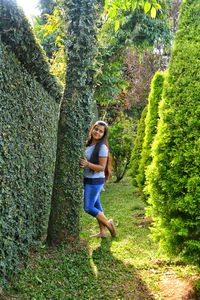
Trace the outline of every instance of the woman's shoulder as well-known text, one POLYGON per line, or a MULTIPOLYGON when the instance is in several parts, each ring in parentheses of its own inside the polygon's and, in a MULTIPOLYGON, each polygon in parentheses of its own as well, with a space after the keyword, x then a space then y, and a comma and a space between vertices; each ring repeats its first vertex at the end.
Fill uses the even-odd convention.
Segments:
POLYGON ((100 146, 100 149, 108 149, 108 146, 104 143, 103 142, 100 146))
POLYGON ((99 156, 108 156, 108 152, 109 152, 108 146, 104 143, 103 143, 100 145, 99 156))

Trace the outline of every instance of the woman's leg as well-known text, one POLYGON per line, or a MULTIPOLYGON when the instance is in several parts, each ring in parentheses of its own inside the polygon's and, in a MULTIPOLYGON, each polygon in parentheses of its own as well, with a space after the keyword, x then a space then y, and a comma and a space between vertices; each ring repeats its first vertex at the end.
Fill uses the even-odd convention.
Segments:
POLYGON ((103 230, 103 226, 107 227, 113 237, 114 236, 116 235, 116 230, 112 220, 110 220, 108 221, 103 212, 102 209, 100 201, 100 194, 102 187, 102 185, 95 185, 85 184, 84 189, 84 210, 91 215, 97 218, 98 222, 103 230))
POLYGON ((101 191, 102 185, 97 185, 85 184, 84 189, 84 208, 85 212, 86 212, 94 217, 101 211, 102 211, 102 209, 97 203, 97 208, 96 205, 96 201, 98 204, 98 200, 100 192, 101 191))
POLYGON ((96 217, 98 221, 99 222, 103 224, 110 232, 113 237, 117 236, 116 235, 116 229, 112 219, 108 220, 107 219, 104 214, 103 212, 99 212, 97 216, 96 217))
POLYGON ((96 217, 99 224, 100 232, 101 233, 104 235, 105 235, 105 228, 107 227, 110 232, 112 236, 116 236, 116 230, 114 225, 113 220, 107 220, 106 216, 104 215, 100 200, 100 192, 98 196, 98 197, 95 203, 95 206, 99 211, 98 215, 96 217))
MULTIPOLYGON (((106 228, 104 224, 102 223, 97 219, 99 225, 100 233, 94 236, 97 237, 106 237, 106 228)), ((104 213, 103 212, 103 211, 100 200, 100 192, 97 199, 96 203, 95 201, 95 206, 99 211, 100 212, 104 213)))

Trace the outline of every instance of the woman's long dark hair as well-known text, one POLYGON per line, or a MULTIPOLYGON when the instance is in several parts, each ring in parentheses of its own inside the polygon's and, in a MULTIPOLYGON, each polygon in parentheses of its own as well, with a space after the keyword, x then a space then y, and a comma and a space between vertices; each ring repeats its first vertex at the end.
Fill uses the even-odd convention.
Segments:
MULTIPOLYGON (((108 135, 108 125, 103 121, 97 121, 91 128, 89 132, 88 138, 86 142, 86 146, 90 146, 92 142, 92 133, 94 129, 97 125, 103 126, 104 128, 104 134, 102 138, 97 142, 93 151, 91 157, 89 161, 92 163, 97 164, 99 163, 99 153, 101 145, 105 144, 108 148, 108 150, 109 150, 108 135)), ((105 171, 105 175, 106 181, 110 179, 111 178, 112 168, 112 159, 109 151, 108 155, 107 163, 104 173, 105 171)))

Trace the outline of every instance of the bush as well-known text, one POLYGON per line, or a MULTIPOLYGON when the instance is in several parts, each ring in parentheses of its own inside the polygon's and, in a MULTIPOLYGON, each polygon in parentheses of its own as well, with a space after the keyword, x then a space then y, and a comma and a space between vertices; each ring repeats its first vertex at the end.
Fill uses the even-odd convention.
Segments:
POLYGON ((200 62, 199 58, 200 46, 200 1, 184 0, 182 6, 179 27, 171 57, 168 73, 164 87, 164 94, 161 106, 159 111, 160 119, 158 125, 158 131, 153 144, 153 158, 152 163, 148 169, 147 176, 149 182, 148 189, 150 196, 149 202, 151 206, 150 213, 154 219, 153 235, 159 239, 162 246, 167 248, 170 253, 182 255, 192 262, 200 263, 200 216, 199 212, 200 206, 200 175, 199 171, 200 161, 200 103, 199 99, 200 95, 200 62))
POLYGON ((136 122, 133 119, 125 117, 119 121, 112 126, 109 130, 109 138, 110 148, 112 156, 113 162, 113 168, 114 174, 116 177, 116 182, 118 182, 122 179, 126 172, 128 166, 130 162, 131 152, 133 147, 136 134, 136 130, 137 126, 136 122))
POLYGON ((151 149, 153 140, 157 130, 158 114, 158 106, 162 96, 164 78, 163 73, 157 71, 153 78, 151 85, 151 89, 150 94, 148 100, 147 111, 147 115, 145 119, 145 132, 144 141, 142 146, 141 159, 139 165, 139 173, 136 178, 139 187, 142 192, 145 185, 145 172, 147 167, 151 162, 152 159, 151 154, 151 149))
POLYGON ((134 146, 131 155, 130 170, 130 174, 133 180, 133 185, 137 185, 136 177, 138 173, 140 158, 141 160, 141 155, 142 147, 144 139, 145 129, 145 120, 147 113, 147 106, 146 106, 143 111, 141 117, 138 128, 134 146))
MULTIPOLYGON (((34 240, 39 239, 46 231, 50 207, 56 150, 56 143, 58 116, 59 112, 58 95, 60 95, 60 90, 53 77, 49 73, 46 79, 46 85, 42 79, 47 73, 40 69, 40 76, 35 76, 33 70, 37 70, 39 61, 26 61, 31 51, 30 59, 34 57, 41 57, 36 48, 31 49, 31 45, 25 42, 32 40, 33 36, 30 31, 25 32, 16 26, 15 21, 24 23, 28 22, 24 19, 20 19, 10 18, 10 13, 14 14, 16 9, 16 16, 25 18, 18 11, 13 1, 3 1, 3 8, 1 11, 0 21, 1 25, 6 16, 11 27, 6 28, 4 22, 4 42, 0 41, 0 80, 1 102, 1 130, 2 134, 0 142, 1 165, 2 169, 0 203, 0 284, 5 284, 8 278, 17 270, 17 266, 22 260, 27 253, 34 240), (21 38, 21 48, 23 43, 27 52, 25 57, 16 55, 16 50, 18 43, 17 39, 15 45, 15 31, 21 38), (32 66, 29 74, 27 65, 31 63, 32 66), (9 32, 10 36, 5 35, 6 30, 9 32), (12 38, 10 42, 8 40, 13 32, 12 38), (51 78, 49 85, 47 82, 48 78, 51 78), (52 90, 51 85, 54 81, 54 87, 52 90)), ((48 70, 48 65, 44 65, 44 69, 48 70)), ((45 64, 45 58, 41 59, 45 64)))

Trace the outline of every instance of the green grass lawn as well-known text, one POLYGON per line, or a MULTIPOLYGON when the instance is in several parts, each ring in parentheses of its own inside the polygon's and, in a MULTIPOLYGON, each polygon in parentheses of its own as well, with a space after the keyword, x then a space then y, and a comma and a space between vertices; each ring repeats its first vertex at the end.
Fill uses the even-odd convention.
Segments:
POLYGON ((122 299, 135 299, 139 300, 162 299, 166 299, 160 286, 160 278, 170 273, 177 278, 187 279, 197 276, 197 272, 194 266, 189 266, 178 260, 171 260, 159 251, 157 244, 150 239, 149 234, 148 221, 144 217, 144 205, 139 198, 137 192, 130 184, 129 178, 125 178, 122 182, 117 184, 111 183, 106 186, 106 191, 102 193, 102 202, 106 216, 110 218, 112 217, 117 225, 117 238, 111 238, 109 234, 107 239, 97 239, 89 237, 98 232, 98 228, 96 220, 83 212, 81 214, 81 244, 70 247, 66 245, 55 250, 50 250, 44 246, 30 256, 26 269, 22 270, 20 277, 12 284, 12 290, 8 293, 12 294, 9 299, 21 299, 42 300, 49 299, 54 300, 81 299, 113 299, 117 300, 122 299))

